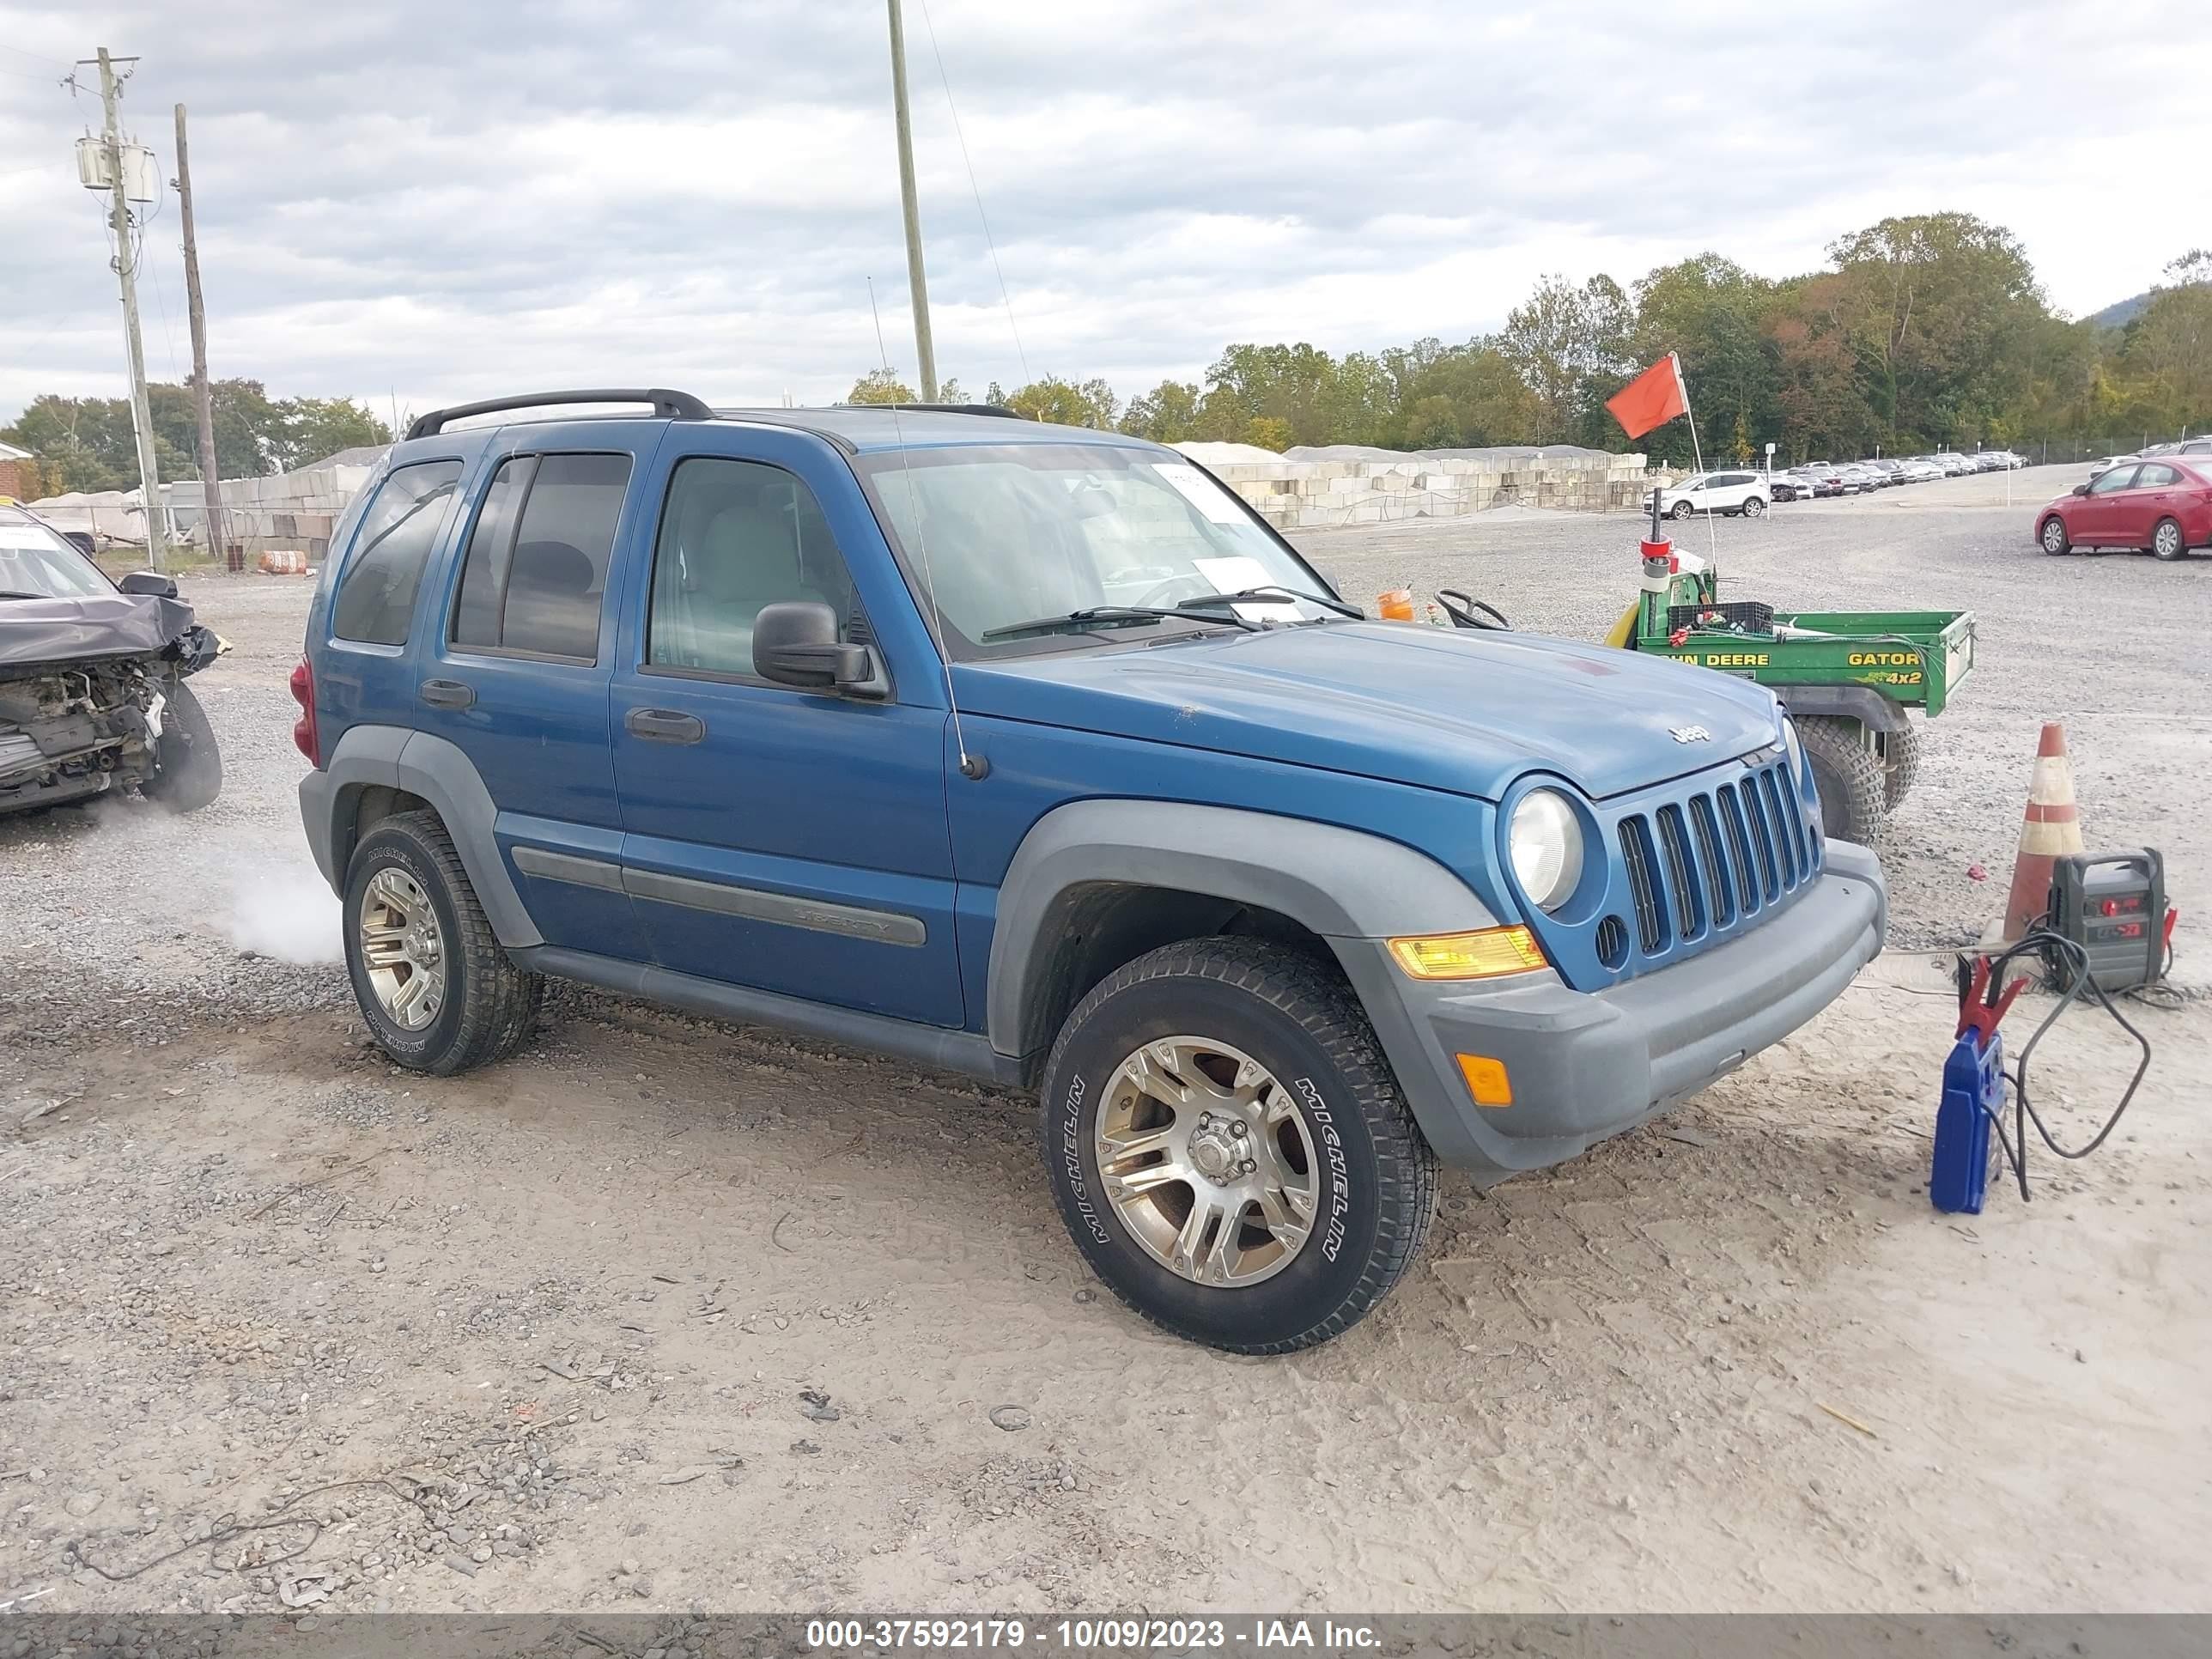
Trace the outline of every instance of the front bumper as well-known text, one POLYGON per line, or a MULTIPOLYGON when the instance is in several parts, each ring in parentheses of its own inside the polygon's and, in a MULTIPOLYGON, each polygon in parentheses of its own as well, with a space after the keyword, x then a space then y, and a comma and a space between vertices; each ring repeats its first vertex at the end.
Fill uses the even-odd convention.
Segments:
POLYGON ((1484 986, 1411 981, 1395 968, 1383 941, 1339 939, 1335 943, 1423 1131, 1443 1160, 1494 1176, 1554 1164, 1680 1102, 1812 1019, 1880 951, 1887 927, 1887 891, 1878 860, 1863 847, 1829 840, 1823 875, 1771 921, 1723 945, 1597 993, 1577 993, 1548 971, 1484 986), (1472 1103, 1455 1057, 1463 1052, 1503 1060, 1511 1079, 1513 1104, 1490 1109, 1472 1103))

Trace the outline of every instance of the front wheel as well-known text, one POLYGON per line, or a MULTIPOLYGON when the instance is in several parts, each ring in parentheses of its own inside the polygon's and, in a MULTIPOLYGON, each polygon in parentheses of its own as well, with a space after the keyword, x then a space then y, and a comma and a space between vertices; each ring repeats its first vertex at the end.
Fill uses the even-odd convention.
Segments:
POLYGON ((1340 1335, 1382 1301, 1416 1256, 1436 1206, 1435 1159, 1413 1119, 1363 1010, 1331 967, 1275 944, 1219 936, 1168 945, 1128 963, 1086 995, 1065 1022, 1047 1067, 1040 1117, 1042 1147, 1056 1200, 1075 1243, 1098 1277, 1137 1313, 1181 1337, 1230 1352, 1267 1355, 1299 1350, 1340 1335))
POLYGON ((182 814, 197 811, 216 799, 223 781, 222 763, 213 729, 198 697, 180 679, 166 684, 161 735, 155 741, 155 771, 142 786, 142 792, 173 813, 182 814))
POLYGON ((2046 554, 2054 556, 2063 556, 2069 550, 2070 541, 2063 522, 2055 516, 2045 520, 2039 537, 2042 546, 2046 554))
POLYGON ((2156 558, 2165 562, 2180 560, 2186 552, 2185 539, 2178 521, 2171 518, 2161 519, 2155 527, 2150 550, 2156 558))
POLYGON ((1692 503, 1687 501, 1679 501, 1671 509, 1669 516, 1677 520, 1686 520, 1694 515, 1696 509, 1692 503))
POLYGON ((1883 824, 1886 805, 1884 769, 1863 742, 1863 729, 1856 720, 1838 716, 1802 716, 1796 720, 1820 796, 1824 835, 1868 847, 1875 844, 1883 824))
POLYGON ((1746 499, 1741 510, 1743 515, 1748 518, 1756 518, 1764 514, 1767 509, 1766 503, 1763 499, 1755 496, 1746 499))

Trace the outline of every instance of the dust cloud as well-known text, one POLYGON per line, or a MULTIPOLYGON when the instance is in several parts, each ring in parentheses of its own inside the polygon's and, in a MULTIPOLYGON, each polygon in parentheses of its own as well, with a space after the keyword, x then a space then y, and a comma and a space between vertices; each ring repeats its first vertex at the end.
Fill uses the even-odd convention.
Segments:
POLYGON ((283 866, 261 872, 235 885, 226 928, 237 950, 292 964, 337 963, 343 959, 339 902, 313 868, 301 866, 283 866))

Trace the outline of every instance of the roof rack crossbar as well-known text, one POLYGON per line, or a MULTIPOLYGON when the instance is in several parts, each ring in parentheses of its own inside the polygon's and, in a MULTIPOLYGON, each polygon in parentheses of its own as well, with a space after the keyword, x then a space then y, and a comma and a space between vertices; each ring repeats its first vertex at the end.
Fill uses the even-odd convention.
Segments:
POLYGON ((601 388, 537 392, 483 400, 434 410, 418 417, 409 426, 405 436, 410 440, 441 433, 448 422, 471 416, 507 410, 567 404, 634 403, 650 404, 657 418, 703 420, 714 418, 714 411, 704 401, 690 393, 666 388, 601 388))

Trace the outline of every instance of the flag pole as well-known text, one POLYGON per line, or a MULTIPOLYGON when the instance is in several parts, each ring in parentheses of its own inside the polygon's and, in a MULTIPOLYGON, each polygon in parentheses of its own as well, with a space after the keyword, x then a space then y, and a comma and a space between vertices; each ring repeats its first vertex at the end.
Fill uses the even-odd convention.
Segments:
MULTIPOLYGON (((1677 386, 1692 439, 1693 458, 1698 473, 1702 475, 1705 472, 1694 418, 1678 353, 1671 349, 1668 356, 1674 367, 1677 386)), ((1714 565, 1717 562, 1717 532, 1712 511, 1709 507, 1705 513, 1709 532, 1709 546, 1714 565)))

